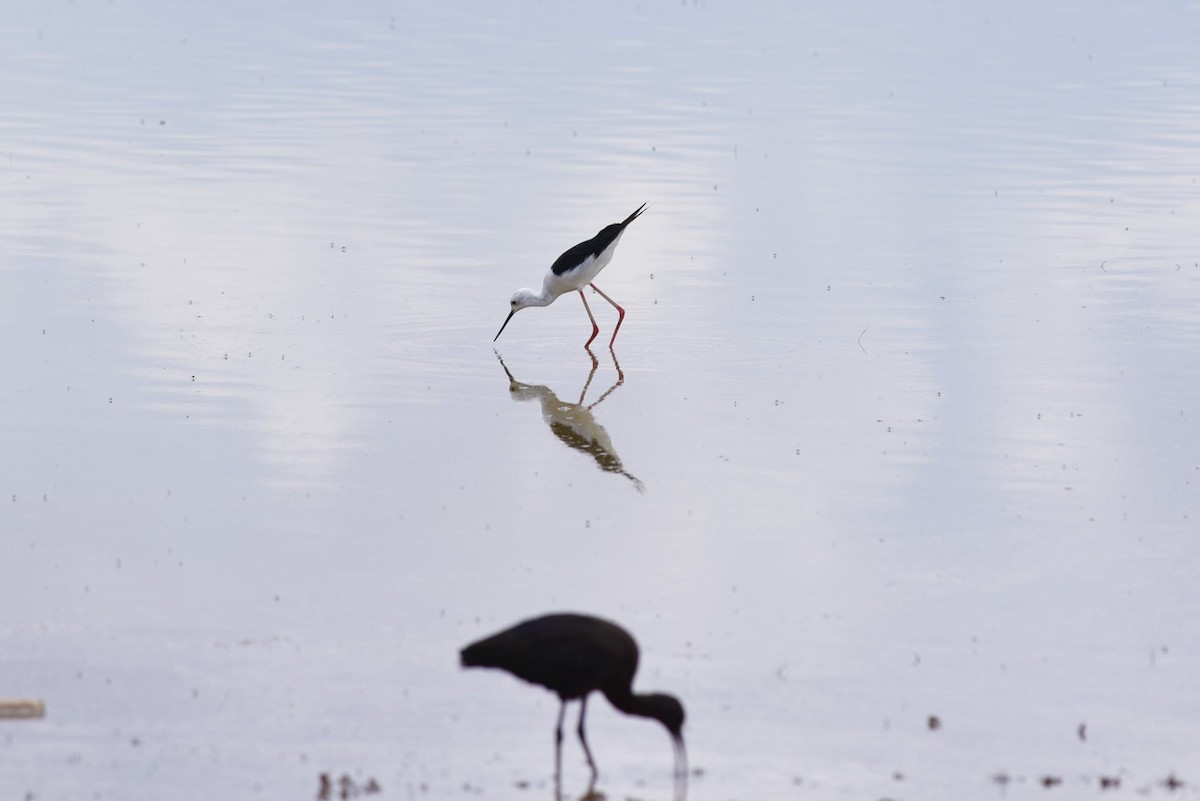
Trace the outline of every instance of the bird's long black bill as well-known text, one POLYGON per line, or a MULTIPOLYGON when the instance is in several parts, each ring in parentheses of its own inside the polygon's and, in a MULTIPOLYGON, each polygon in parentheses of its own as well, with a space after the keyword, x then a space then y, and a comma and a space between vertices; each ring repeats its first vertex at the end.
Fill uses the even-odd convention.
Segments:
POLYGON ((516 311, 516 309, 513 309, 505 320, 493 341, 497 341, 500 335, 509 322, 512 318, 516 311))
POLYGON ((674 797, 675 801, 685 801, 687 790, 687 758, 683 738, 680 736, 673 739, 675 750, 675 774, 674 778, 675 790, 674 797))

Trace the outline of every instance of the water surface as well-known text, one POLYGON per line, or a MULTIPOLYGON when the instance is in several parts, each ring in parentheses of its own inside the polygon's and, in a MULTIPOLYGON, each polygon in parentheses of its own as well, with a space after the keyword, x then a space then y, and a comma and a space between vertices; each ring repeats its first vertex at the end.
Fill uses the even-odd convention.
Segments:
MULTIPOLYGON (((1200 428, 1200 87, 1192 5, 1062 4, 1052 9, 864 3, 833 10, 704 2, 579 6, 227 4, 169 10, 136 1, 77 6, 16 5, 0 35, 0 206, 1 521, 7 566, 0 596, 0 696, 45 698, 45 720, 0 723, 0 788, 15 798, 315 798, 322 772, 391 797, 548 797, 555 698, 501 675, 458 671, 458 647, 524 617, 560 608, 621 620, 643 643, 639 685, 685 699, 694 798, 946 798, 1093 794, 1115 777, 1114 797, 1196 796, 1200 595, 1195 580, 1200 428), (536 285, 557 254, 646 202, 600 284, 629 311, 614 350, 583 351, 589 325, 576 297, 520 313, 493 347, 512 290, 536 285), (604 439, 571 442, 553 408, 604 439)), ((625 720, 598 700, 588 725, 608 798, 669 796, 670 742, 655 724, 625 720)), ((587 787, 581 753, 567 741, 565 788, 575 798, 587 787)), ((615 314, 597 298, 604 343, 615 314)))

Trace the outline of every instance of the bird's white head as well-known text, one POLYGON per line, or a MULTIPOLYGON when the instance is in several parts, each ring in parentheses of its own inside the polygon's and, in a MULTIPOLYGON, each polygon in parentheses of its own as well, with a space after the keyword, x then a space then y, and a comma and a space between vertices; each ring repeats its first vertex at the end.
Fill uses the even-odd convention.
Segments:
POLYGON ((519 289, 512 296, 510 300, 510 311, 508 316, 502 325, 494 340, 496 341, 516 312, 527 307, 537 305, 546 305, 541 295, 529 289, 519 289))

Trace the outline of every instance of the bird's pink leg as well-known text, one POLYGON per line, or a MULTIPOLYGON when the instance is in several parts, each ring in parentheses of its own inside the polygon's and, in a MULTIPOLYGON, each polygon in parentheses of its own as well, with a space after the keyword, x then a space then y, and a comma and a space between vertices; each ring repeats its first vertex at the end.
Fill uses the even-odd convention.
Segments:
POLYGON ((610 342, 610 349, 612 349, 618 331, 625 315, 625 310, 608 296, 597 286, 593 282, 590 286, 614 307, 618 311, 619 317, 610 342))
POLYGON ((582 290, 582 289, 576 291, 578 291, 593 327, 593 331, 590 337, 585 344, 585 349, 588 348, 599 332, 599 327, 590 309, 590 307, 582 290))
POLYGON ((586 739, 585 728, 585 719, 587 698, 586 694, 581 700, 580 712, 577 732, 582 745, 589 765, 591 770, 591 785, 593 787, 598 776, 598 771, 586 739))

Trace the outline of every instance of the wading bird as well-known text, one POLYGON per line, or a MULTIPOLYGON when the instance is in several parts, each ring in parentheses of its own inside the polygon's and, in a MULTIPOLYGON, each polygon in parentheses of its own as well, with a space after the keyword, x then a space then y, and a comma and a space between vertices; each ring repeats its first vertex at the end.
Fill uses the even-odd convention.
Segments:
POLYGON ((628 225, 643 213, 647 204, 643 204, 622 222, 606 226, 594 237, 567 250, 553 264, 544 279, 541 293, 526 288, 515 291, 510 301, 510 312, 493 341, 496 341, 516 312, 531 306, 547 306, 554 302, 559 296, 571 291, 578 291, 593 327, 593 332, 585 344, 586 349, 598 334, 599 328, 587 302, 582 288, 589 286, 618 310, 619 317, 609 344, 612 347, 626 311, 594 284, 593 280, 610 261, 621 236, 628 225))
POLYGON ((588 615, 561 613, 531 619, 467 646, 461 652, 461 666, 500 668, 525 681, 545 687, 558 695, 561 701, 555 736, 555 777, 557 786, 561 779, 562 728, 567 701, 580 700, 580 711, 577 732, 591 771, 591 782, 593 786, 599 773, 584 734, 587 698, 594 691, 600 691, 616 709, 627 714, 656 719, 668 730, 674 742, 676 795, 680 799, 686 791, 686 754, 682 733, 685 709, 675 697, 665 694, 634 694, 632 684, 638 663, 638 647, 632 636, 617 624, 588 615))

